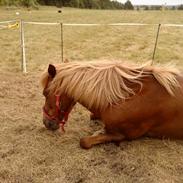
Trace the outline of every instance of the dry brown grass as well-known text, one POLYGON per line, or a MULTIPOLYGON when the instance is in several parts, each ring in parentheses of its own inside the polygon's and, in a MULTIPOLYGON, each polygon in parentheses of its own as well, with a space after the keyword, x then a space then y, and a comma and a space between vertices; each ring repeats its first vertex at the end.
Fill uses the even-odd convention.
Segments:
MULTIPOLYGON (((55 133, 46 130, 42 124, 42 115, 41 107, 44 101, 38 81, 42 71, 49 62, 60 62, 59 33, 59 28, 46 26, 26 25, 25 29, 26 37, 26 46, 28 66, 29 73, 25 75, 20 72, 20 62, 21 58, 19 46, 19 34, 18 30, 0 30, 0 68, 1 72, 0 95, 1 112, 0 119, 0 182, 7 183, 21 182, 24 183, 32 182, 41 183, 79 183, 83 182, 90 183, 105 183, 109 182, 120 183, 148 183, 146 182, 158 183, 183 182, 183 141, 158 140, 145 138, 134 141, 121 143, 119 147, 113 144, 106 144, 97 146, 87 151, 79 148, 79 139, 84 136, 91 134, 101 127, 100 122, 96 121, 94 122, 89 120, 89 113, 82 106, 77 105, 70 116, 66 130, 66 134, 55 133)), ((152 55, 156 26, 150 27, 94 27, 86 28, 80 27, 74 28, 68 27, 64 28, 65 37, 64 39, 65 45, 64 49, 65 57, 74 60, 88 60, 105 58, 110 59, 123 59, 141 62, 151 59, 152 55)), ((57 10, 53 8, 46 8, 42 7, 40 11, 32 11, 32 14, 24 10, 20 10, 22 18, 26 20, 43 21, 55 22, 63 19, 64 22, 93 23, 99 22, 103 23, 126 22, 159 23, 183 23, 183 13, 175 11, 156 12, 106 11, 84 10, 64 9, 62 15, 57 14, 57 10)), ((162 28, 156 58, 157 62, 175 61, 182 65, 183 54, 182 51, 183 44, 182 39, 183 33, 183 29, 179 28, 162 28)), ((8 11, 0 8, 0 20, 14 19, 16 10, 8 11)))

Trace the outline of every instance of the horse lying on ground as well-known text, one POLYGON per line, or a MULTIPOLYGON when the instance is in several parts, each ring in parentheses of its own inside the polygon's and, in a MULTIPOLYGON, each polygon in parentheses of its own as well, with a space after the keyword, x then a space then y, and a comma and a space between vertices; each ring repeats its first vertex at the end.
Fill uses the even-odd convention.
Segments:
POLYGON ((80 140, 80 146, 87 149, 97 144, 109 142, 114 142, 118 143, 124 140, 130 140, 145 136, 157 138, 183 139, 183 78, 181 74, 178 70, 171 68, 163 68, 145 65, 140 67, 133 67, 125 65, 121 62, 111 62, 107 62, 72 63, 63 63, 58 66, 50 65, 49 64, 48 71, 43 74, 42 78, 43 94, 45 97, 45 104, 43 108, 43 121, 46 127, 51 130, 55 130, 61 127, 64 131, 64 125, 68 118, 68 116, 74 105, 78 102, 98 117, 104 123, 105 129, 105 133, 92 136, 85 137, 80 140))

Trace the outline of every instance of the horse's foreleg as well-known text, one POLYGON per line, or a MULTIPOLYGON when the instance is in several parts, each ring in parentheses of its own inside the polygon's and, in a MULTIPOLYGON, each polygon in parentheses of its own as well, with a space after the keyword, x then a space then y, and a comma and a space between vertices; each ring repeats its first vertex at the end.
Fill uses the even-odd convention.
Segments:
POLYGON ((125 136, 121 134, 101 134, 94 136, 90 136, 82 138, 80 141, 80 146, 85 149, 89 149, 90 148, 94 145, 95 145, 108 142, 120 142, 125 139, 125 136))

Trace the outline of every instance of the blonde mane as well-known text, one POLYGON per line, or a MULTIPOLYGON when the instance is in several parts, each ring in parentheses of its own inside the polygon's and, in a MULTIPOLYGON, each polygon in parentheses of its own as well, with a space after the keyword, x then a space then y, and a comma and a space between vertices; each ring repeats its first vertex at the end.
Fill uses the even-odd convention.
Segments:
MULTIPOLYGON (((175 69, 170 67, 171 68, 149 66, 149 64, 144 65, 140 67, 134 66, 129 66, 122 64, 124 62, 104 61, 102 62, 77 62, 63 63, 56 66, 57 73, 55 77, 49 87, 50 92, 57 94, 65 93, 69 96, 73 97, 75 101, 79 101, 89 108, 96 108, 101 110, 113 104, 118 104, 119 101, 128 99, 129 98, 137 93, 131 86, 138 86, 139 90, 138 91, 142 88, 143 84, 142 79, 151 75, 165 88, 170 95, 174 95, 175 89, 180 86, 178 82, 175 77, 180 73, 175 69)), ((48 78, 48 73, 43 73, 42 82, 43 87, 45 87, 45 84, 48 78)))

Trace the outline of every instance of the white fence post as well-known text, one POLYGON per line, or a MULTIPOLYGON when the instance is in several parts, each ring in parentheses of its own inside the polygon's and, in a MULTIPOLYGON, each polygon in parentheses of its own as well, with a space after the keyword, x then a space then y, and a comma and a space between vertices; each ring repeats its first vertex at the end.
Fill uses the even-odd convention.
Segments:
POLYGON ((26 63, 25 48, 24 33, 24 23, 21 19, 20 22, 20 31, 21 43, 22 53, 22 57, 21 68, 23 73, 27 73, 26 63))
POLYGON ((64 47, 63 38, 63 23, 60 23, 61 39, 60 42, 61 40, 61 62, 65 62, 63 61, 64 57, 64 52, 63 45, 64 47))

